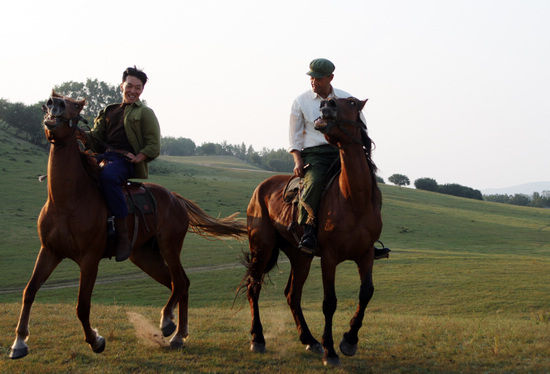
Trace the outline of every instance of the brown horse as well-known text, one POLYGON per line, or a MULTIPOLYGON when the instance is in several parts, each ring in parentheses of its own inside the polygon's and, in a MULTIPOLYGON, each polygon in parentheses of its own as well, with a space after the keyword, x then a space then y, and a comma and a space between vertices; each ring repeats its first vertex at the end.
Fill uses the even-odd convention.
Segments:
MULTIPOLYGON (((38 218, 38 229, 41 245, 33 273, 23 293, 22 307, 16 331, 16 338, 10 353, 10 358, 19 358, 28 354, 28 347, 25 342, 29 335, 28 326, 31 306, 38 290, 62 259, 70 258, 80 266, 80 287, 78 296, 77 313, 83 327, 86 341, 96 353, 103 352, 106 340, 91 326, 89 321, 91 296, 98 270, 100 260, 113 254, 106 251, 108 210, 88 168, 91 159, 81 153, 77 141, 77 125, 85 100, 78 101, 53 93, 44 109, 46 113, 44 118, 45 134, 51 145, 48 164, 48 198, 38 218)), ((171 347, 181 347, 188 334, 188 289, 190 283, 180 261, 181 247, 189 227, 202 235, 237 237, 246 234, 246 227, 232 216, 221 219, 215 219, 209 216, 194 203, 156 184, 145 183, 156 201, 157 213, 148 217, 146 222, 138 227, 131 257, 131 261, 158 282, 172 290, 171 295, 161 313, 160 327, 164 336, 169 336, 176 330, 170 341, 171 347), (177 329, 174 321, 174 310, 178 304, 179 310, 177 329)), ((127 217, 131 233, 135 230, 133 215, 127 217)))
POLYGON ((283 175, 273 176, 258 185, 248 205, 247 220, 250 251, 248 255, 248 270, 244 280, 251 309, 252 319, 251 333, 252 337, 251 350, 257 352, 266 351, 262 325, 260 320, 258 300, 264 275, 275 266, 280 249, 288 256, 291 264, 290 276, 284 292, 298 329, 300 339, 308 350, 321 353, 324 347, 323 364, 338 365, 339 359, 334 348, 332 332, 332 318, 336 309, 335 278, 335 267, 344 260, 353 260, 357 264, 361 281, 359 304, 340 345, 340 350, 346 355, 355 355, 358 339, 358 331, 361 327, 365 309, 374 292, 372 273, 375 241, 379 238, 382 229, 381 208, 381 194, 376 182, 375 173, 376 168, 371 159, 371 141, 359 115, 366 101, 360 101, 354 98, 325 100, 321 104, 322 119, 316 123, 316 129, 324 133, 327 140, 339 148, 341 171, 338 178, 330 185, 323 198, 318 215, 318 234, 324 291, 323 310, 325 321, 322 345, 312 336, 302 312, 301 301, 303 285, 309 273, 312 257, 302 254, 298 249, 297 236, 288 231, 293 219, 292 206, 283 202, 282 192, 290 177, 283 175))

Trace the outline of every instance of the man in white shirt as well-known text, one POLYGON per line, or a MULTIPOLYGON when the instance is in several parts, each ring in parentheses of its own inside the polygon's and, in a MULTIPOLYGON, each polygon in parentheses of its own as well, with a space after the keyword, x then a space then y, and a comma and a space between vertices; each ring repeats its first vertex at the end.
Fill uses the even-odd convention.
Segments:
POLYGON ((339 153, 337 147, 329 144, 322 133, 314 129, 314 121, 320 117, 320 104, 322 100, 335 97, 346 98, 352 96, 346 92, 332 87, 331 83, 335 66, 331 61, 323 58, 312 60, 309 66, 310 70, 307 74, 309 75, 312 88, 298 96, 294 101, 291 110, 289 132, 289 151, 294 157, 294 174, 303 178, 303 183, 298 210, 298 223, 304 227, 304 234, 300 240, 299 247, 305 254, 317 255, 317 243, 316 216, 322 193, 327 182, 328 172, 331 165, 339 162, 339 153))

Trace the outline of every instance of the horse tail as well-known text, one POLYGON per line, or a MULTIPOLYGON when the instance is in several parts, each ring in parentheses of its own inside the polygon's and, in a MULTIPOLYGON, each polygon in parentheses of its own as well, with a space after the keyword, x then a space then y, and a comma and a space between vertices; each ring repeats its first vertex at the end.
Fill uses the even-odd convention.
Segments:
POLYGON ((212 236, 219 237, 230 237, 239 238, 247 233, 247 231, 245 223, 236 219, 238 212, 224 218, 214 218, 210 216, 195 203, 174 192, 172 193, 184 207, 187 210, 190 222, 190 227, 191 231, 204 237, 212 236))
MULTIPOLYGON (((253 268, 253 264, 250 252, 243 251, 241 258, 241 264, 245 266, 247 270, 244 276, 238 286, 235 293, 235 297, 233 302, 233 306, 237 298, 240 294, 244 294, 248 288, 249 285, 254 283, 252 275, 253 268)), ((263 275, 268 274, 277 264, 278 258, 281 250, 277 247, 275 247, 272 252, 267 264, 263 271, 262 280, 260 283, 263 283, 263 275)))

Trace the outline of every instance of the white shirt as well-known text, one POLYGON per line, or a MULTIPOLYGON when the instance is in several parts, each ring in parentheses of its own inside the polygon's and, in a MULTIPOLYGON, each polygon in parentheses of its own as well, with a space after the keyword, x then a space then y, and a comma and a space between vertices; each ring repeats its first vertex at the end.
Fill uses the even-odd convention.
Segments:
MULTIPOLYGON (((308 90, 297 97, 294 101, 291 108, 289 132, 289 151, 297 150, 300 151, 305 148, 313 147, 318 145, 329 144, 322 133, 314 129, 314 121, 321 116, 320 109, 320 103, 324 99, 312 90, 308 90)), ((334 88, 327 98, 345 98, 353 96, 344 91, 334 88)), ((362 114, 361 117, 364 121, 362 114)))

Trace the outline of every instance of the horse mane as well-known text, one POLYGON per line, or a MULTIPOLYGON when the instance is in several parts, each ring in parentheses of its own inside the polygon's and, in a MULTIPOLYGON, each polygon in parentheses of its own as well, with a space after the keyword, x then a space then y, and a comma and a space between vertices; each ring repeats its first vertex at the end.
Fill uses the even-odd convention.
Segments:
MULTIPOLYGON (((361 137, 363 148, 366 158, 369 169, 372 182, 373 188, 374 189, 378 188, 377 183, 376 177, 377 167, 372 158, 372 151, 374 147, 375 149, 375 144, 372 140, 368 135, 366 124, 364 128, 361 132, 361 137)), ((362 122, 360 118, 359 117, 359 121, 362 122)))
POLYGON ((85 171, 90 177, 94 183, 99 187, 99 178, 101 170, 100 166, 99 166, 96 158, 87 151, 80 150, 80 156, 83 167, 85 171))
POLYGON ((81 106, 82 108, 86 103, 86 99, 79 99, 81 100, 70 98, 72 97, 65 96, 56 92, 54 89, 52 89, 51 96, 52 97, 62 98, 73 103, 81 106))

